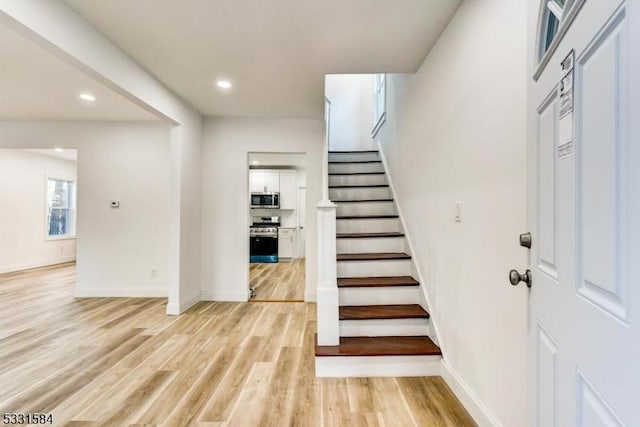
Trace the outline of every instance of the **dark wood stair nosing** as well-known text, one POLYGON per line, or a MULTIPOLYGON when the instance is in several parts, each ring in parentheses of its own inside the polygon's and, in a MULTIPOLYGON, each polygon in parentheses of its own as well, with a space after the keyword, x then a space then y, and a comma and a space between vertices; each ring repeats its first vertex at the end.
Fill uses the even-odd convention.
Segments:
POLYGON ((390 320, 413 319, 429 319, 430 315, 423 307, 418 304, 394 304, 390 305, 375 305, 353 306, 339 306, 339 320, 351 320, 355 321, 374 320, 390 320))
POLYGON ((336 236, 337 239, 350 239, 371 238, 401 238, 405 237, 405 233, 390 232, 385 233, 337 233, 336 236))
POLYGON ((388 276, 386 277, 341 277, 337 278, 337 286, 339 289, 362 288, 400 287, 411 286, 419 286, 419 282, 411 276, 388 276))
POLYGON ((358 164, 377 163, 382 163, 382 161, 380 160, 361 160, 359 161, 330 161, 327 163, 332 164, 358 164))
POLYGON ((352 154, 371 153, 379 153, 379 150, 363 150, 343 151, 333 151, 329 150, 328 153, 331 154, 352 154))
POLYGON ((315 336, 315 353, 316 357, 365 356, 442 356, 441 349, 431 340, 429 336, 409 336, 405 337, 395 336, 373 337, 341 337, 339 346, 319 346, 317 342, 317 333, 315 336))
POLYGON ((337 203, 354 203, 375 202, 392 202, 395 200, 391 198, 387 199, 364 199, 344 200, 345 199, 339 200, 331 200, 332 202, 337 203))
POLYGON ((338 262, 345 261, 349 262, 356 261, 376 261, 399 260, 410 260, 412 255, 402 252, 382 252, 380 253, 341 253, 337 254, 336 258, 338 262))
POLYGON ((329 189, 340 189, 359 188, 384 188, 389 187, 389 184, 372 184, 370 185, 339 185, 329 186, 329 189))
POLYGON ((332 176, 345 176, 372 175, 385 175, 385 172, 353 172, 349 173, 330 173, 327 175, 332 176))
POLYGON ((371 219, 392 219, 399 218, 399 215, 362 215, 352 216, 346 215, 348 216, 337 216, 336 219, 341 220, 350 220, 371 219))

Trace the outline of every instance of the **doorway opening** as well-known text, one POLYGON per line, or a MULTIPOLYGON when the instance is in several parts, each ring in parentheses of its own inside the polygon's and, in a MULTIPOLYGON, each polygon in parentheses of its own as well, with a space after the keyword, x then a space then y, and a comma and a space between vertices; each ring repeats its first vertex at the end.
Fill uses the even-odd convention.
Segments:
POLYGON ((77 149, 0 149, 0 197, 3 201, 3 209, 0 209, 0 233, 3 243, 0 247, 0 275, 15 275, 28 270, 58 267, 75 267, 76 258, 77 190, 77 149))
POLYGON ((305 246, 306 198, 306 155, 302 153, 256 153, 248 154, 249 201, 248 210, 250 228, 248 261, 249 271, 250 301, 261 302, 303 302, 305 290, 305 246))

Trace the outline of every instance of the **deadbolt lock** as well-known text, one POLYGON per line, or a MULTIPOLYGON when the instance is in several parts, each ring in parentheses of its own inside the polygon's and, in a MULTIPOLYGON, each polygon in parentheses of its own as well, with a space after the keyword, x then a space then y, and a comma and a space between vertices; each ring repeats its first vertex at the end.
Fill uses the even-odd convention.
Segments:
POLYGON ((520 234, 519 239, 520 246, 525 247, 530 249, 532 244, 532 236, 530 232, 520 234))

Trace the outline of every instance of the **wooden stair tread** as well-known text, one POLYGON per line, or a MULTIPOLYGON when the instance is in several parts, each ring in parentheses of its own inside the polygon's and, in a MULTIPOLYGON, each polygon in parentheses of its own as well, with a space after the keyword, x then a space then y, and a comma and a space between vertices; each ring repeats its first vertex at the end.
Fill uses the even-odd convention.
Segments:
POLYGON ((380 160, 361 160, 359 161, 330 161, 327 163, 332 164, 356 164, 375 163, 382 163, 382 161, 380 160))
POLYGON ((394 232, 380 232, 378 233, 340 233, 336 234, 336 238, 340 239, 341 238, 393 238, 404 237, 405 235, 404 233, 394 232))
POLYGON ((385 188, 390 186, 387 184, 371 184, 369 185, 339 185, 329 186, 330 189, 340 189, 359 188, 385 188))
POLYGON ((355 277, 337 278, 337 284, 338 288, 347 288, 370 287, 404 286, 418 286, 419 282, 410 276, 394 276, 392 277, 355 277))
POLYGON ((337 216, 336 219, 390 219, 399 218, 399 216, 397 215, 358 215, 354 216, 352 215, 349 215, 345 216, 337 216))
POLYGON ((386 252, 384 253, 345 253, 337 254, 337 261, 357 261, 380 260, 400 260, 411 259, 411 256, 405 253, 401 252, 386 252))
POLYGON ((331 200, 332 202, 339 203, 352 203, 373 202, 393 202, 394 199, 390 198, 386 199, 367 199, 347 200, 331 200))
POLYGON ((327 175, 332 176, 344 176, 363 175, 383 175, 386 173, 384 172, 352 172, 350 173, 330 173, 327 175))
POLYGON ((364 150, 344 151, 331 151, 330 149, 329 154, 353 154, 372 153, 377 153, 380 151, 376 150, 364 150))
POLYGON ((427 336, 398 336, 376 337, 341 337, 339 346, 321 346, 317 345, 317 333, 316 335, 316 356, 411 356, 434 355, 441 355, 441 349, 427 336))
POLYGON ((405 305, 377 305, 355 306, 339 306, 339 320, 359 320, 382 319, 425 319, 429 318, 429 313, 424 310, 419 304, 409 304, 405 305))

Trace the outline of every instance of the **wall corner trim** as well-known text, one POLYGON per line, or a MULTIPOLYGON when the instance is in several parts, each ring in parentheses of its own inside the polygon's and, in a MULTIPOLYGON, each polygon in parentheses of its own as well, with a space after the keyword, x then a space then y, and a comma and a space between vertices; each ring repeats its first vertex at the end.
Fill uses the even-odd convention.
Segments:
POLYGON ((502 425, 491 413, 469 386, 449 364, 443 359, 441 362, 441 376, 465 408, 480 427, 502 427, 502 425))

